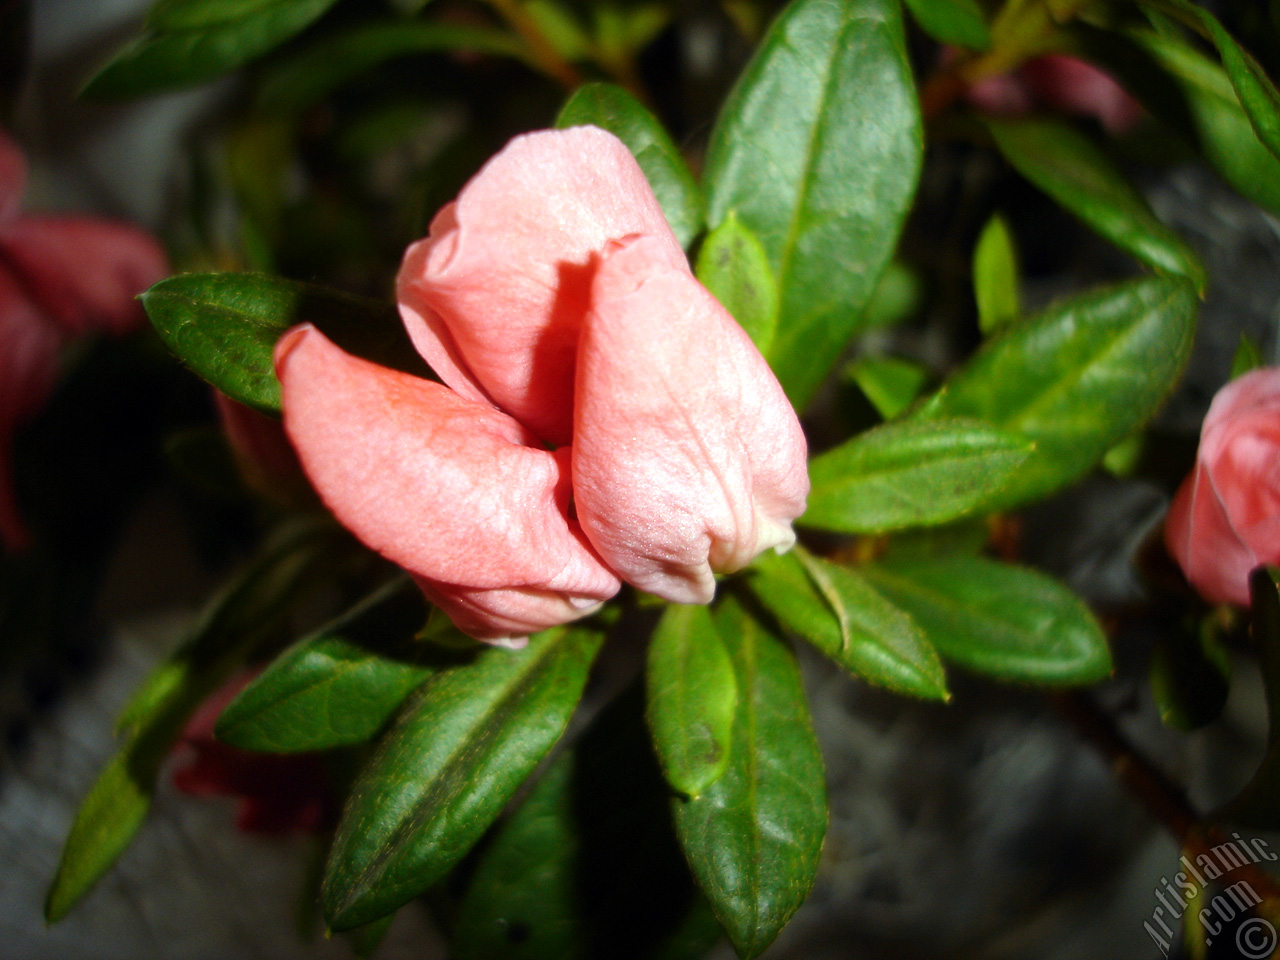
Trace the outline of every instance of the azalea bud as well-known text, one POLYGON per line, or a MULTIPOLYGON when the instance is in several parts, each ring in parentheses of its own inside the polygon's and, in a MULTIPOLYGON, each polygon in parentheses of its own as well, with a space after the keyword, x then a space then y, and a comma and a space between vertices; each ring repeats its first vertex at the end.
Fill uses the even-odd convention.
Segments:
POLYGON ((1204 420, 1194 470, 1181 486, 1172 502, 1165 527, 1165 543, 1196 590, 1209 601, 1249 605, 1248 575, 1259 564, 1280 563, 1280 367, 1254 370, 1225 385, 1215 397, 1204 420))

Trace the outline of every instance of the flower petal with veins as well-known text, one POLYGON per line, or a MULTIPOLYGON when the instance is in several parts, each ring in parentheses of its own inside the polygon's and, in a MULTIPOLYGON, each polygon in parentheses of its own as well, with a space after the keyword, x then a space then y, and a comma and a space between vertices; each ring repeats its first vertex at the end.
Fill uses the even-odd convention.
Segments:
POLYGON ((282 384, 285 427, 314 486, 338 519, 365 543, 414 575, 446 613, 465 622, 467 631, 480 639, 504 639, 584 616, 619 589, 619 581, 599 561, 569 513, 568 449, 553 453, 541 447, 518 422, 492 407, 460 396, 441 385, 349 356, 308 324, 288 331, 276 348, 276 370, 282 384))
POLYGON ((734 572, 768 547, 785 548, 795 541, 790 522, 803 513, 808 490, 805 440, 789 402, 767 364, 744 331, 689 272, 682 255, 652 237, 630 237, 609 246, 597 272, 578 354, 573 462, 575 502, 584 531, 606 563, 626 581, 673 602, 708 603, 714 592, 713 572, 734 572))

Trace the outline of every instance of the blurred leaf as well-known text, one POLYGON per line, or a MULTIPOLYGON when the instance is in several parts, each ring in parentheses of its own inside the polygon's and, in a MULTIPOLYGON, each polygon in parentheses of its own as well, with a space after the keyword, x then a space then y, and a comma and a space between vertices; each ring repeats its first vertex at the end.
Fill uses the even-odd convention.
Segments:
POLYGON ((947 522, 989 506, 1031 455, 1034 446, 1025 438, 970 419, 890 422, 869 430, 811 460, 809 469, 811 486, 807 510, 799 522, 806 526, 847 533, 871 533, 947 522))
POLYGON ((1237 796, 1221 811, 1206 819, 1211 823, 1226 819, 1242 827, 1257 829, 1273 829, 1280 826, 1280 568, 1273 566, 1259 566, 1250 573, 1251 615, 1251 635, 1259 657, 1267 707, 1268 733, 1265 753, 1254 775, 1237 796))
POLYGON ((274 346, 285 330, 298 323, 311 323, 343 349, 367 359, 423 376, 431 375, 410 344, 393 306, 323 287, 258 274, 214 273, 178 275, 162 281, 140 296, 148 315, 168 347, 192 370, 233 399, 269 413, 279 414, 280 388, 272 361, 274 346))
POLYGON ((889 356, 870 356, 860 358, 849 366, 845 375, 856 383, 880 415, 886 420, 891 420, 907 409, 917 398, 930 379, 930 371, 921 364, 906 359, 889 356))
POLYGON ((992 530, 987 518, 967 518, 950 524, 901 532, 893 535, 883 547, 883 555, 895 559, 911 559, 934 558, 978 554, 985 549, 992 536, 992 530))
POLYGON ((776 329, 778 310, 778 293, 776 281, 764 250, 759 241, 731 210, 721 225, 707 235, 698 253, 696 271, 697 277, 732 315, 748 334, 763 356, 768 357, 776 329))
POLYGON ((412 690, 431 675, 440 658, 432 646, 412 640, 426 618, 420 592, 409 581, 399 580, 373 593, 337 619, 294 645, 274 660, 221 713, 215 730, 217 738, 241 749, 277 753, 315 751, 364 742, 376 734, 412 690))
POLYGON ((1117 442, 1134 432, 1150 417, 1181 374, 1190 351, 1197 302, 1190 283, 1178 277, 1147 277, 1078 297, 1052 307, 993 338, 931 398, 916 409, 918 418, 971 417, 1024 436, 1035 442, 1035 450, 1009 486, 996 498, 1000 506, 1010 506, 1043 496, 1081 477, 1117 442))
POLYGON ((688 167, 661 122, 630 94, 613 84, 592 83, 578 88, 562 109, 555 125, 560 129, 580 125, 593 125, 613 133, 629 148, 643 171, 672 229, 682 246, 687 247, 703 228, 703 199, 688 167))
POLYGON ((796 408, 803 410, 852 335, 893 250, 916 187, 922 154, 919 109, 904 44, 900 9, 895 0, 795 0, 774 23, 726 103, 712 135, 705 164, 709 224, 714 230, 734 212, 761 242, 777 278, 780 297, 778 327, 769 358, 796 408))
POLYGON ((934 649, 910 617, 887 600, 853 569, 804 555, 798 550, 786 555, 764 554, 754 562, 749 583, 758 600, 785 626, 852 673, 895 692, 926 699, 944 699, 948 696, 942 665, 934 649))
POLYGON ((973 260, 973 280, 980 329, 985 334, 1012 324, 1020 316, 1019 293, 1019 271, 1017 253, 1007 221, 996 213, 988 221, 977 242, 973 260))
POLYGON ((722 598, 715 612, 716 627, 731 655, 737 675, 739 695, 728 768, 699 798, 673 800, 676 831, 694 875, 741 958, 754 958, 770 944, 805 899, 815 878, 827 819, 823 765, 793 651, 786 642, 766 630, 731 595, 722 598))
POLYGON ((1255 342, 1249 338, 1246 333, 1241 333, 1239 342, 1233 358, 1230 379, 1234 379, 1247 373, 1266 366, 1266 362, 1255 342))
POLYGON ((1140 4, 1172 16, 1198 32, 1216 46, 1227 75, 1259 139, 1273 154, 1280 156, 1280 93, 1252 55, 1237 43, 1209 11, 1188 0, 1139 0, 1140 4))
POLYGON ((981 8, 975 0, 907 0, 906 4, 913 17, 924 31, 940 43, 961 46, 972 50, 985 51, 991 45, 991 38, 981 8))
POLYGON ((881 275, 865 308, 860 323, 866 329, 893 326, 907 319, 919 310, 923 301, 923 285, 915 270, 899 260, 891 260, 881 275))
POLYGON ((579 699, 603 635, 594 628, 577 625, 537 633, 519 652, 490 646, 478 652, 472 661, 438 672, 413 694, 357 779, 334 840, 322 893, 322 906, 332 929, 341 930, 369 922, 404 904, 442 878, 483 834, 531 771, 561 735, 579 699))
POLYGON ((83 93, 100 98, 125 99, 155 94, 212 80, 270 51, 320 17, 336 0, 160 0, 149 17, 146 33, 119 51, 113 59, 91 78, 83 93))
POLYGON ((537 25, 539 30, 566 61, 578 61, 588 59, 591 55, 593 46, 591 37, 584 26, 566 5, 556 0, 526 0, 523 6, 527 14, 537 25))
POLYGON ((1164 629, 1157 635, 1150 666, 1150 677, 1153 696, 1163 722, 1170 727, 1185 731, 1197 730, 1220 716, 1229 692, 1230 676, 1230 658, 1222 638, 1215 629, 1212 618, 1205 618, 1196 629, 1164 629))
POLYGON ((1106 238, 1156 270, 1186 276, 1202 291, 1207 282, 1203 266, 1182 239, 1155 217, 1144 199, 1090 139, 1060 119, 1003 120, 984 118, 1003 156, 1026 178, 1106 238))
POLYGON ((1105 636, 1085 604, 1068 589, 1044 574, 974 556, 918 560, 885 561, 862 568, 870 583, 915 619, 928 639, 944 657, 972 671, 1007 680, 1049 685, 1075 685, 1095 682, 1107 676, 1112 666, 1105 636))
POLYGON ((1124 34, 1098 30, 1080 32, 1088 53, 1124 82, 1125 86, 1145 107, 1198 148, 1210 165, 1242 195, 1274 213, 1280 213, 1280 161, 1260 142, 1221 66, 1179 38, 1143 31, 1131 31, 1124 34))
POLYGON ((641 715, 643 698, 638 683, 607 706, 580 741, 551 764, 529 796, 483 848, 458 910, 450 944, 458 960, 590 960, 597 957, 626 960, 699 960, 722 935, 706 901, 697 892, 672 831, 668 791, 656 766, 641 715))
POLYGON ((155 670, 122 711, 116 731, 126 739, 119 752, 109 761, 78 809, 45 903, 45 916, 49 923, 61 920, 115 862, 141 826, 150 806, 160 768, 198 706, 239 668, 254 648, 279 630, 299 592, 314 576, 333 528, 308 524, 291 527, 239 571, 210 603, 178 650, 155 670))
POLYGON ((649 644, 646 672, 647 717, 659 761, 667 782, 678 792, 694 798, 723 774, 729 760, 730 738, 738 695, 733 665, 717 632, 709 609, 703 605, 668 605, 649 644))
POLYGON ((366 24, 320 40, 270 69, 259 86, 256 101, 260 109, 282 113, 296 113, 314 105, 352 80, 393 59, 421 54, 457 52, 480 53, 523 59, 523 47, 517 38, 492 28, 410 20, 393 20, 366 24))

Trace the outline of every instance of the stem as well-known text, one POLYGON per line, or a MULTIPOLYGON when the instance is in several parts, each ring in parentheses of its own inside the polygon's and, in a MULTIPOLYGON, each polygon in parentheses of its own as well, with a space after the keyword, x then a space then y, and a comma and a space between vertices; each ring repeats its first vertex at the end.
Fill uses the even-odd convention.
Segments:
POLYGON ((508 23, 527 45, 534 65, 570 91, 581 85, 582 78, 574 66, 565 60, 543 32, 538 24, 527 12, 518 0, 487 0, 490 4, 508 23))
MULTIPOLYGON (((1101 711, 1087 696, 1080 694, 1054 694, 1050 698, 1060 712, 1092 746, 1104 756, 1117 780, 1174 838, 1193 860, 1201 854, 1207 854, 1215 847, 1230 840, 1218 827, 1202 820, 1194 811, 1181 788, 1143 756, 1124 738, 1110 717, 1101 711)), ((1273 903, 1280 900, 1280 889, 1272 878, 1251 863, 1235 868, 1258 894, 1273 903)))

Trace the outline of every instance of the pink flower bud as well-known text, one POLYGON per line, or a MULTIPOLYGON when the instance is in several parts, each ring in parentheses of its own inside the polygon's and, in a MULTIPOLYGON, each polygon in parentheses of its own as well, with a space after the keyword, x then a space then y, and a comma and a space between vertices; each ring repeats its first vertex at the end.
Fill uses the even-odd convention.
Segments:
POLYGON ((1251 371, 1223 387, 1215 397, 1204 420, 1195 468, 1179 489, 1171 505, 1165 528, 1165 543, 1196 590, 1209 601, 1249 605, 1248 574, 1257 565, 1280 562, 1280 367, 1251 371))
POLYGON ((750 339, 694 277, 637 163, 622 143, 601 129, 584 127, 519 136, 489 162, 433 221, 430 236, 407 250, 397 286, 402 316, 414 344, 448 386, 431 383, 348 356, 310 327, 294 328, 277 347, 277 371, 284 387, 284 424, 316 489, 339 520, 370 546, 406 568, 459 628, 481 639, 510 639, 585 615, 618 590, 619 578, 675 602, 709 602, 714 592, 713 572, 737 571, 766 547, 787 548, 808 492, 805 439, 784 393, 750 339))

